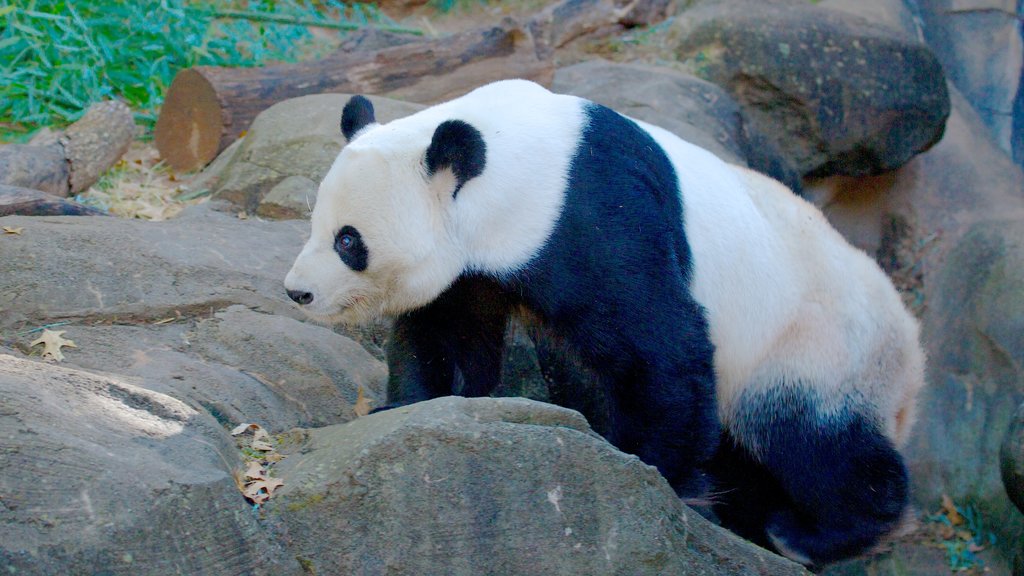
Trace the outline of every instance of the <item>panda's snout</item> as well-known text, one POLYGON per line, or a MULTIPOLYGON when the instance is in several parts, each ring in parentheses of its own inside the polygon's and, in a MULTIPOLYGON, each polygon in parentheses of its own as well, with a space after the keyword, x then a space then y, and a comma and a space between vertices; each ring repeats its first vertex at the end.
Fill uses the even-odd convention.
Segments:
POLYGON ((313 301, 314 295, 310 292, 308 292, 297 290, 286 289, 287 294, 292 300, 301 305, 308 305, 313 301))

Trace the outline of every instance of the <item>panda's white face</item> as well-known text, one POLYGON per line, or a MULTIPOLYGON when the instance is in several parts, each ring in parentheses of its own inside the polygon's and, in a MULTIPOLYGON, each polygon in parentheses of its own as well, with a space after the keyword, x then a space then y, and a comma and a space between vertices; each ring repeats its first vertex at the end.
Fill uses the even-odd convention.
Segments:
MULTIPOLYGON (((285 280, 285 288, 311 317, 324 322, 363 323, 385 315, 392 316, 425 305, 435 298, 462 272, 463 264, 446 225, 446 193, 434 193, 453 185, 449 177, 428 178, 420 158, 425 142, 416 154, 416 142, 406 142, 401 146, 379 146, 379 139, 389 134, 365 134, 343 150, 321 184, 311 220, 312 233, 285 280)), ((388 132, 387 127, 375 127, 374 131, 388 132)))

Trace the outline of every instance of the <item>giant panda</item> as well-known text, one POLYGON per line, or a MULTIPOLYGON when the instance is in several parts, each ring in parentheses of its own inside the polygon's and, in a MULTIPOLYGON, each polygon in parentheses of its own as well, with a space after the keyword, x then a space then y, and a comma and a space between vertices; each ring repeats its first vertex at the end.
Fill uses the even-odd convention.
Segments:
POLYGON ((713 515, 738 534, 806 564, 826 563, 866 551, 898 526, 908 507, 908 474, 897 448, 905 442, 915 416, 915 395, 924 380, 917 325, 886 276, 870 258, 844 241, 818 210, 769 177, 728 163, 662 129, 628 118, 591 101, 555 93, 525 80, 491 83, 459 98, 385 124, 377 124, 370 100, 355 95, 343 109, 341 127, 348 142, 322 181, 311 219, 311 235, 284 281, 287 294, 311 316, 325 322, 361 323, 382 316, 394 318, 389 355, 389 404, 400 405, 450 394, 486 395, 499 383, 504 333, 510 313, 528 313, 562 341, 598 376, 609 398, 611 443, 657 467, 681 497, 711 496, 713 515))

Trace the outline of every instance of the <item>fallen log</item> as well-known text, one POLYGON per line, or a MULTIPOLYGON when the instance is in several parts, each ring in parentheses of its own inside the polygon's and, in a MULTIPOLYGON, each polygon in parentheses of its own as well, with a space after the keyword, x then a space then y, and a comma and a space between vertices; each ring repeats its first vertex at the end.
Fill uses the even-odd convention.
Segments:
POLYGON ((21 145, 13 144, 0 146, 0 184, 36 189, 61 197, 75 194, 88 188, 126 152, 136 133, 132 111, 121 101, 104 101, 92 105, 81 119, 71 125, 62 133, 44 143, 21 145))
POLYGON ((337 52, 321 60, 248 69, 209 67, 195 67, 178 72, 169 89, 155 128, 155 142, 162 158, 175 170, 186 171, 203 167, 245 131, 258 113, 279 101, 303 95, 328 92, 381 94, 426 103, 442 101, 462 94, 482 84, 502 78, 517 77, 550 83, 553 73, 552 60, 539 58, 529 30, 507 18, 501 25, 456 34, 451 37, 419 41, 367 52, 337 52))
POLYGON ((0 184, 0 216, 15 215, 38 216, 63 215, 107 215, 103 211, 36 189, 25 188, 0 184))

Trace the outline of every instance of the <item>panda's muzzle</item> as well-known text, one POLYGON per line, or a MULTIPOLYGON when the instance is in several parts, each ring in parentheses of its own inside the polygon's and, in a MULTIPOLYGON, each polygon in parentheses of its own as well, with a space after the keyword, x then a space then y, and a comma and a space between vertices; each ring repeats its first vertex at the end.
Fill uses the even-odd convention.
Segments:
POLYGON ((287 294, 291 300, 301 305, 308 305, 313 301, 314 295, 310 292, 286 289, 287 294))

